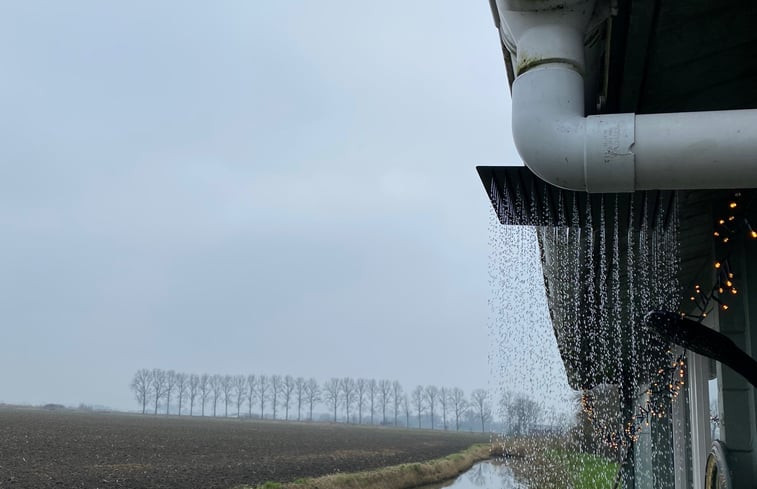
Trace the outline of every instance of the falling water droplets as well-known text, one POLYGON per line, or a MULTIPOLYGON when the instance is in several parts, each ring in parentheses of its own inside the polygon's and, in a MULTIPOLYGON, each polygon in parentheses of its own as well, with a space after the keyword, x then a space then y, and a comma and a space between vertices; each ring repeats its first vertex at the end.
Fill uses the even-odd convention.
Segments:
MULTIPOLYGON (((560 431, 578 439, 581 427, 574 424, 588 414, 576 414, 577 392, 589 388, 595 433, 602 433, 609 448, 592 447, 607 456, 622 457, 637 436, 637 426, 649 430, 635 417, 647 387, 653 382, 658 365, 671 361, 660 341, 642 326, 643 316, 654 309, 678 310, 680 300, 677 202, 674 195, 657 193, 590 195, 561 192, 532 198, 538 190, 532 187, 530 197, 508 189, 511 207, 505 222, 526 222, 532 226, 502 225, 492 213, 490 275, 490 328, 498 382, 495 401, 507 433, 523 429, 511 408, 514 398, 522 397, 537 402, 539 415, 533 425, 546 431, 560 431), (556 215, 547 209, 555 206, 556 215)), ((603 475, 596 485, 602 487, 612 483, 603 475)), ((587 442, 573 439, 575 447, 587 442)))

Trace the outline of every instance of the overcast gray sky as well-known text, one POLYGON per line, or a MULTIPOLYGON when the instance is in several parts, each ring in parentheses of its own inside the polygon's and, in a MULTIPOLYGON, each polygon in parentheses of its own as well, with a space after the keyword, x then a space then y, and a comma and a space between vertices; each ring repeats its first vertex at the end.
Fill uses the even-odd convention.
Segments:
POLYGON ((419 383, 474 388, 487 385, 489 336, 487 332, 489 205, 473 165, 519 163, 510 139, 508 87, 498 40, 486 0, 470 1, 129 1, 29 0, 5 3, 0 12, 0 152, 0 332, 0 402, 93 403, 135 409, 128 386, 135 369, 156 367, 201 373, 275 373, 318 377, 344 376, 399 379, 408 389, 419 383))

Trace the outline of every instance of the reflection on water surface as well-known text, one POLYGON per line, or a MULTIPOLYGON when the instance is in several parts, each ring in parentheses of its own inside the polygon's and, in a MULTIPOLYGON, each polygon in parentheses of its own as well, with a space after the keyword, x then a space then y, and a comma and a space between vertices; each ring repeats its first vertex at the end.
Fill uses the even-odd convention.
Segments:
POLYGON ((516 481, 510 468, 504 463, 500 461, 491 460, 478 463, 469 470, 458 477, 454 480, 439 484, 425 486, 421 489, 439 489, 443 488, 460 489, 488 488, 507 489, 526 489, 526 486, 516 481))

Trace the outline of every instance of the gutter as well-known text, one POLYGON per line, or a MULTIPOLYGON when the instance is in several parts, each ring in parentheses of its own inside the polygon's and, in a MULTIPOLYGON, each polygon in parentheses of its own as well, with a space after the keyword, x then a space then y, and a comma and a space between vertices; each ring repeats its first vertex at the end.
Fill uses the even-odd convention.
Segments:
POLYGON ((496 0, 493 9, 503 43, 513 58, 515 78, 512 85, 512 126, 515 145, 526 166, 546 182, 565 189, 598 193, 632 192, 636 190, 656 190, 746 188, 757 186, 757 110, 740 110, 641 115, 630 113, 585 116, 584 40, 589 30, 598 23, 597 15, 610 16, 605 0, 567 0, 496 0))

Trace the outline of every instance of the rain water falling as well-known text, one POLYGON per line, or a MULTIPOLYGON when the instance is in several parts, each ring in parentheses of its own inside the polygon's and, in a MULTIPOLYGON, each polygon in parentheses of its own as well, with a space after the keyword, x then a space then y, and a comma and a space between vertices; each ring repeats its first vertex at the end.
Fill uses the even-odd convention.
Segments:
MULTIPOLYGON (((655 454, 650 452, 649 423, 670 423, 657 418, 670 411, 671 392, 652 389, 659 371, 669 365, 677 353, 643 326, 643 316, 651 310, 678 310, 680 302, 677 204, 675 194, 620 194, 590 195, 548 189, 549 195, 539 195, 540 189, 503 185, 491 191, 495 203, 491 221, 490 312, 493 363, 497 380, 492 401, 504 422, 504 435, 524 435, 559 440, 559 447, 568 439, 572 450, 590 453, 617 464, 595 474, 596 487, 611 487, 615 477, 636 479, 636 487, 644 487, 645 478, 673 477, 652 470, 671 471, 668 467, 652 469, 655 454), (531 412, 524 414, 517 404, 523 398, 531 412), (623 464, 622 474, 618 474, 617 465, 623 464)), ((554 456, 562 451, 547 440, 542 448, 554 456)), ((582 465, 592 458, 576 457, 569 462, 582 465)))

